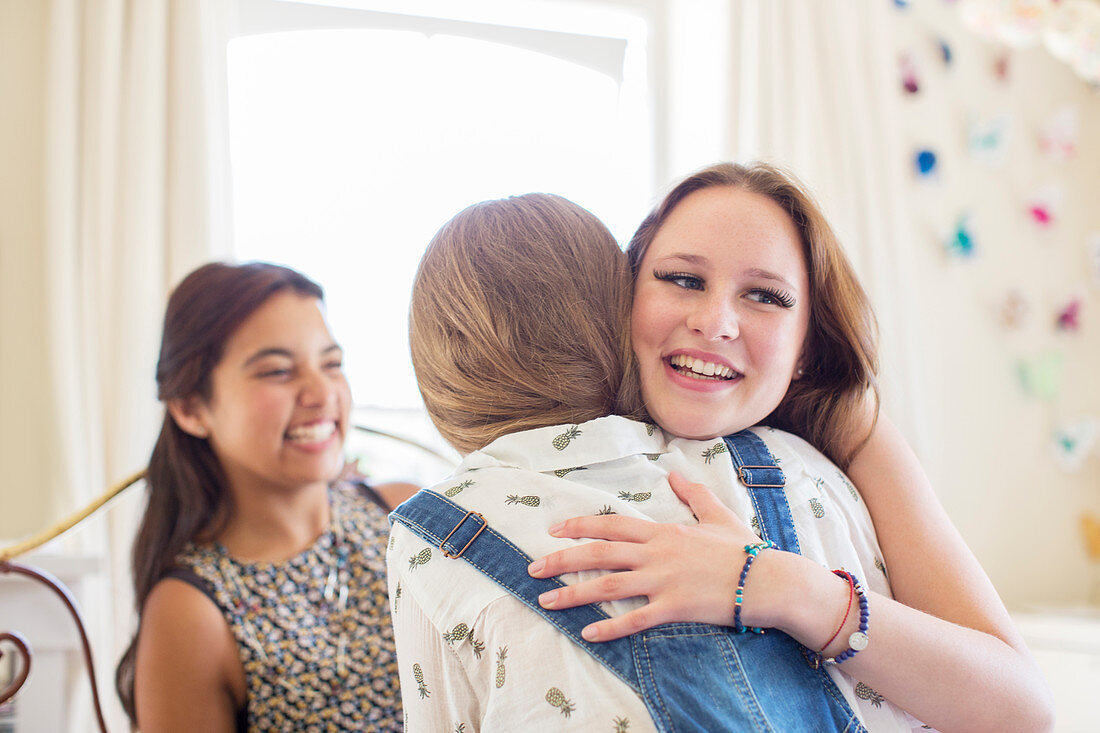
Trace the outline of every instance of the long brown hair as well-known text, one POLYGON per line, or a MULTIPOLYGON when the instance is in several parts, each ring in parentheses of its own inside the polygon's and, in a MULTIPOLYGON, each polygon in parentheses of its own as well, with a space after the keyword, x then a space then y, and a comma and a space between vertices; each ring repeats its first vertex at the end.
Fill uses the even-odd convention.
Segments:
POLYGON ((798 434, 844 469, 870 435, 854 435, 862 402, 869 395, 878 404, 877 325, 870 303, 836 236, 812 196, 793 175, 773 165, 759 162, 747 165, 721 163, 701 170, 680 181, 637 229, 626 252, 635 279, 647 249, 670 214, 689 194, 715 186, 735 187, 770 198, 790 216, 800 234, 810 282, 810 318, 802 362, 805 372, 801 379, 793 381, 781 403, 762 423, 798 434))
POLYGON ((563 198, 547 194, 530 194, 476 204, 455 215, 433 238, 422 259, 414 282, 410 310, 410 348, 417 379, 428 413, 443 436, 461 452, 471 452, 510 432, 558 424, 577 423, 611 414, 639 416, 637 374, 629 344, 630 276, 625 257, 607 228, 593 214, 563 198))
MULTIPOLYGON (((285 291, 323 300, 323 288, 299 273, 283 266, 257 262, 238 265, 211 262, 193 271, 178 284, 168 299, 156 375, 160 402, 196 396, 205 401, 211 398, 211 372, 221 359, 226 343, 239 326, 273 295, 285 291)), ((149 592, 175 565, 175 558, 190 541, 218 534, 229 518, 232 508, 224 471, 207 441, 184 432, 166 411, 147 469, 148 502, 133 545, 132 562, 135 602, 140 619, 149 592)), ((126 712, 136 724, 134 704, 134 666, 137 637, 136 633, 116 669, 116 688, 126 712)))

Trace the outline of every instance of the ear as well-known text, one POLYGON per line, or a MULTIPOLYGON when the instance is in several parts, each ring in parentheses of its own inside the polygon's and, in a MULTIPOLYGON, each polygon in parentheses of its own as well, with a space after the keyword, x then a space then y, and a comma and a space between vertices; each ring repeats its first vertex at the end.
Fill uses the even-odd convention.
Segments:
POLYGON ((189 397, 169 399, 166 405, 168 411, 174 421, 180 429, 196 438, 204 439, 208 437, 210 432, 205 419, 205 406, 197 395, 193 395, 189 397))

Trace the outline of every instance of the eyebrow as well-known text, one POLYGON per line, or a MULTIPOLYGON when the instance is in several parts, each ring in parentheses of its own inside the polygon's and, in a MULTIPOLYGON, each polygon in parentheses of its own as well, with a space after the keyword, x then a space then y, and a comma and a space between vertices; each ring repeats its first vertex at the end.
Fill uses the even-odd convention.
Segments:
POLYGON ((756 268, 751 268, 744 273, 749 276, 776 281, 788 287, 793 289, 794 286, 785 278, 780 275, 764 269, 756 268))
MULTIPOLYGON (((750 268, 744 272, 744 276, 755 277, 779 282, 792 290, 794 286, 785 278, 778 274, 771 271, 760 268, 750 268)), ((661 259, 678 259, 694 265, 701 266, 706 265, 710 262, 705 256, 688 253, 670 253, 661 259)))
MULTIPOLYGON (((293 359, 294 355, 291 351, 283 348, 273 347, 260 350, 247 359, 242 366, 246 367, 255 362, 269 356, 275 356, 293 359)), ((341 345, 334 343, 322 350, 321 355, 324 356, 336 351, 342 351, 341 345)))

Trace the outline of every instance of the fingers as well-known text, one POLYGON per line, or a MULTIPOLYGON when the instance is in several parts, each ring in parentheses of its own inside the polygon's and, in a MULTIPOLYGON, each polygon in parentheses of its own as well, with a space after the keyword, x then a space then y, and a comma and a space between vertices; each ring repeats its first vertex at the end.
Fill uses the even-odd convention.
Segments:
POLYGON ((682 501, 688 505, 692 512, 700 522, 721 522, 727 520, 734 513, 720 501, 705 485, 691 482, 677 472, 673 471, 669 475, 669 484, 673 491, 682 501))
POLYGON ((549 532, 552 536, 567 538, 585 538, 609 540, 625 542, 646 542, 654 535, 656 525, 653 521, 613 514, 594 516, 585 516, 572 518, 550 528, 549 532))
POLYGON ((593 579, 547 592, 539 596, 539 602, 542 607, 553 610, 557 610, 606 601, 618 600, 645 594, 644 580, 641 573, 627 571, 606 574, 593 579))
POLYGON ((582 635, 587 641, 598 642, 609 641, 620 638, 675 620, 671 618, 665 618, 658 608, 653 604, 650 604, 617 617, 591 624, 582 630, 582 635))
POLYGON ((620 570, 633 569, 646 558, 643 546, 634 543, 600 542, 586 543, 554 552, 531 563, 528 568, 529 575, 538 578, 553 577, 564 573, 588 570, 620 570))

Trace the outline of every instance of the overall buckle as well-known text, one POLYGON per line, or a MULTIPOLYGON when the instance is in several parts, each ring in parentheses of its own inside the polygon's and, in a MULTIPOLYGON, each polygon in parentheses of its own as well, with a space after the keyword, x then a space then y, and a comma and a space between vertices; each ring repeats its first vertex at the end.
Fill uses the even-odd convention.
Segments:
POLYGON ((756 483, 750 483, 745 474, 745 469, 764 469, 780 471, 780 476, 783 475, 781 469, 775 466, 744 465, 738 467, 738 475, 740 480, 746 487, 755 488, 781 488, 785 486, 785 480, 778 484, 756 483))
POLYGON ((459 522, 441 542, 439 547, 445 557, 452 558, 459 558, 486 527, 487 523, 481 513, 473 511, 467 511, 459 522), (445 546, 447 542, 458 530, 466 520, 466 519, 473 516, 482 521, 481 526, 464 546, 455 554, 450 553, 445 546))

